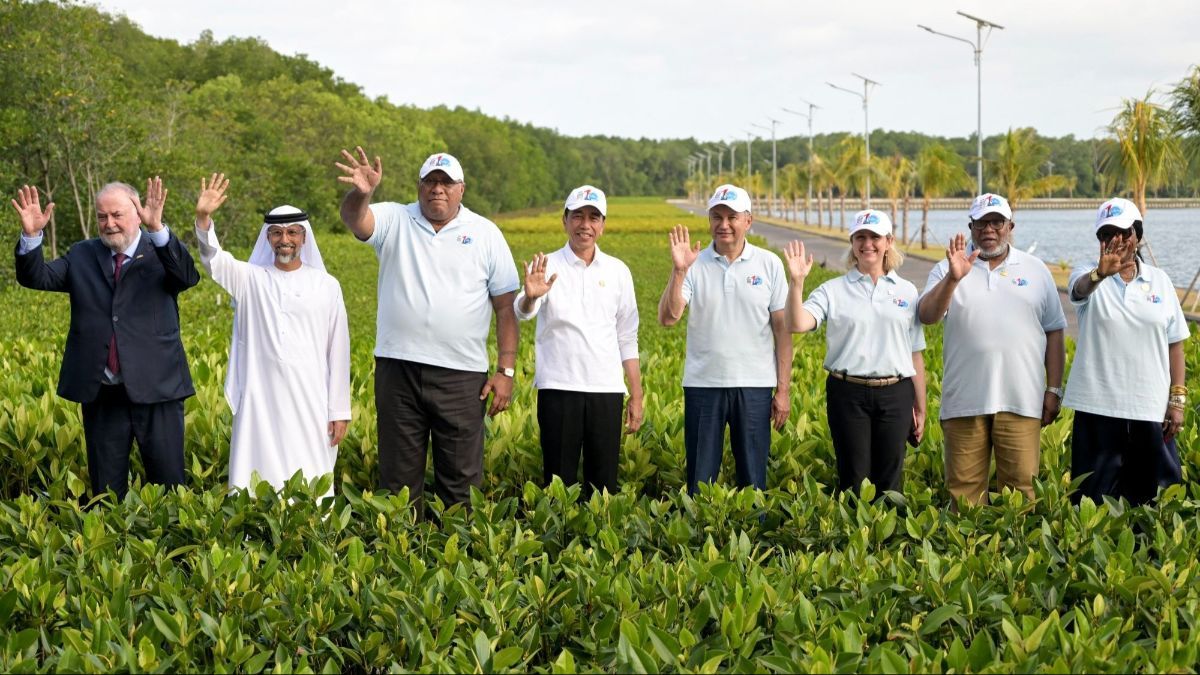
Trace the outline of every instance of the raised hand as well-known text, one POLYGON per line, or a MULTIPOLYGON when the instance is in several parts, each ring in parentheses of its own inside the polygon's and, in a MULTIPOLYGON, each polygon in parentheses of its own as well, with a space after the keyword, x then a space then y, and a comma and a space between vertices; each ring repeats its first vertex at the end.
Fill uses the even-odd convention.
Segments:
POLYGON ((1136 269, 1136 264, 1132 258, 1126 263, 1125 258, 1132 247, 1136 245, 1133 238, 1127 238, 1114 237, 1106 243, 1101 241, 1100 256, 1097 271, 1098 275, 1105 278, 1112 276, 1130 269, 1136 269))
POLYGON ((536 299, 546 295, 550 290, 557 278, 557 274, 553 274, 547 280, 546 273, 548 257, 541 253, 537 253, 530 262, 525 264, 525 272, 524 293, 527 298, 536 299))
POLYGON ((670 240, 671 254, 674 267, 677 271, 686 271, 698 259, 700 248, 700 242, 691 243, 689 231, 686 227, 677 224, 670 233, 670 240))
POLYGON ((966 252, 966 236, 960 232, 952 238, 946 252, 946 256, 949 265, 948 274, 954 281, 961 281, 970 271, 973 264, 979 257, 979 251, 974 251, 969 256, 966 252))
POLYGON ((809 274, 813 265, 813 257, 810 253, 806 258, 806 252, 805 245, 800 240, 795 240, 788 243, 784 249, 784 255, 791 281, 794 283, 801 281, 809 274))
POLYGON ((141 222, 151 232, 156 232, 162 229, 162 215, 168 191, 164 189, 160 177, 156 176, 147 180, 144 206, 135 196, 130 196, 130 200, 141 222))
POLYGON ((10 201, 20 216, 23 235, 27 237, 35 237, 39 235, 48 223, 52 215, 55 206, 53 202, 48 203, 47 208, 43 211, 40 204, 40 199, 36 186, 25 185, 18 190, 17 198, 10 201))
POLYGON ((211 224, 210 216, 223 204, 227 197, 226 192, 230 181, 222 173, 215 173, 207 180, 201 177, 201 187, 195 210, 197 224, 203 229, 207 230, 211 224))
POLYGON ((349 184, 357 191, 364 194, 371 194, 381 181, 382 173, 382 162, 380 157, 376 155, 373 167, 366 153, 361 146, 356 146, 357 158, 344 149, 341 152, 347 163, 335 162, 336 166, 346 175, 338 177, 338 181, 349 184))

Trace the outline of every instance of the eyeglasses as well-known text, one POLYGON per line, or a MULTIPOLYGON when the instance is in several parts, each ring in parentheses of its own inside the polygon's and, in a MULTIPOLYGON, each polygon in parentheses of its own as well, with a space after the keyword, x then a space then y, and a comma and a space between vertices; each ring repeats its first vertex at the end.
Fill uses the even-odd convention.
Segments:
POLYGON ((1098 239, 1103 242, 1108 242, 1114 239, 1127 239, 1133 237, 1135 234, 1133 227, 1125 230, 1115 228, 1111 230, 1107 229, 1098 233, 1098 239))
POLYGON ((454 181, 456 180, 427 177, 419 180, 421 187, 432 188, 438 186, 448 189, 453 186, 458 184, 461 181, 454 181))
POLYGON ((303 237, 307 233, 305 229, 301 227, 289 228, 285 229, 276 227, 272 227, 267 229, 267 237, 275 239, 281 238, 286 234, 289 238, 296 239, 303 237))
POLYGON ((990 220, 984 221, 980 220, 970 221, 970 228, 975 231, 980 232, 990 229, 997 232, 1002 230, 1011 222, 1007 220, 990 220))

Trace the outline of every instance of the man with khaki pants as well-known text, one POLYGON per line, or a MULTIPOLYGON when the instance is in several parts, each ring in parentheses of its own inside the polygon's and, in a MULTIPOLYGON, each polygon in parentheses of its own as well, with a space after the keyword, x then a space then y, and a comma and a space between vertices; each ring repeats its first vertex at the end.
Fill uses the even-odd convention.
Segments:
POLYGON ((998 489, 1011 488, 1033 498, 1032 481, 1038 470, 1040 455, 1040 428, 1053 422, 1059 412, 1065 355, 1063 331, 1067 324, 1051 273, 1040 259, 1010 246, 1014 225, 1010 206, 1002 196, 985 193, 974 200, 970 212, 971 245, 961 233, 952 238, 944 260, 932 269, 919 305, 919 317, 924 324, 933 324, 945 318, 941 419, 945 442, 946 486, 956 503, 961 498, 973 504, 987 502, 991 458, 995 454, 998 489))

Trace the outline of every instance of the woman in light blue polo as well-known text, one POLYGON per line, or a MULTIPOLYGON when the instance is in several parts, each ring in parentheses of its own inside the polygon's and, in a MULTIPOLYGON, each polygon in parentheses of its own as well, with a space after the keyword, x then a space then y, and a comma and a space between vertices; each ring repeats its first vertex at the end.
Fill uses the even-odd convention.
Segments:
POLYGON ((1086 476, 1073 498, 1077 501, 1085 495, 1098 502, 1104 496, 1123 497, 1135 505, 1152 500, 1159 489, 1181 481, 1180 459, 1174 440, 1181 428, 1187 400, 1183 343, 1190 333, 1174 287, 1165 272, 1142 261, 1137 248, 1143 236, 1143 218, 1133 202, 1116 197, 1102 204, 1097 214, 1094 230, 1101 247, 1097 263, 1074 268, 1069 281, 1070 295, 1078 315, 1079 337, 1063 405, 1076 410, 1072 436, 1072 476, 1086 476))
POLYGON ((791 281, 786 308, 788 327, 794 333, 811 332, 826 320, 827 415, 837 462, 838 490, 857 490, 864 479, 869 479, 880 491, 901 491, 906 439, 916 445, 923 436, 926 407, 923 328, 916 315, 919 294, 915 286, 895 273, 904 260, 894 245, 891 219, 882 211, 868 210, 857 213, 850 233, 849 272, 814 289, 806 302, 802 301, 804 280, 812 267, 812 256, 805 257, 803 243, 794 240, 784 249, 791 281))

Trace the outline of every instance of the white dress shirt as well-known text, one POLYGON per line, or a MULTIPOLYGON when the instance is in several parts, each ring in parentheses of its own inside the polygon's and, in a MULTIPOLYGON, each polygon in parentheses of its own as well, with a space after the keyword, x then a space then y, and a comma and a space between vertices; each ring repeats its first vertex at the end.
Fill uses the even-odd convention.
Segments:
POLYGON ((535 300, 532 312, 522 312, 521 303, 525 296, 523 289, 515 299, 515 313, 520 320, 527 320, 537 316, 535 348, 536 360, 534 388, 597 393, 626 393, 622 362, 639 357, 637 335, 639 320, 631 272, 622 261, 604 253, 597 246, 591 265, 577 257, 569 245, 547 256, 546 278, 558 275, 548 294, 535 300))

